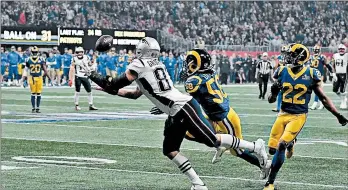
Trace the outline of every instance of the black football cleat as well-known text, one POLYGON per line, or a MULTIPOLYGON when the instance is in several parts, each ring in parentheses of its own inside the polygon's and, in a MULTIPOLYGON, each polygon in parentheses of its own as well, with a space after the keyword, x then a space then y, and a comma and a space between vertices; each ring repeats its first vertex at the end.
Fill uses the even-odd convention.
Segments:
POLYGON ((36 113, 41 113, 40 110, 41 109, 36 109, 36 113))
POLYGON ((97 110, 99 110, 97 108, 92 105, 90 105, 89 108, 90 111, 97 110))
POLYGON ((35 113, 35 108, 32 108, 32 113, 35 113))

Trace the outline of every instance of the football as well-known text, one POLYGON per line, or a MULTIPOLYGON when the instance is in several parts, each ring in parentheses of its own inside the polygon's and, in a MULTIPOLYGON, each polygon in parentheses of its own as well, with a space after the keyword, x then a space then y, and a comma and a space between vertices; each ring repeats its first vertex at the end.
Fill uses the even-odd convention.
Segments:
POLYGON ((113 42, 113 37, 109 35, 104 35, 100 37, 97 41, 95 47, 96 50, 100 52, 104 52, 110 50, 112 46, 113 42))

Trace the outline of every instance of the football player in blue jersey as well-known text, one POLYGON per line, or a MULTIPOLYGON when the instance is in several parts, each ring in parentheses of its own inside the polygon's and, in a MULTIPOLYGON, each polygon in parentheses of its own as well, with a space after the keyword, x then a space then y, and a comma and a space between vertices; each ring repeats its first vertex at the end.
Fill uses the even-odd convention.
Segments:
POLYGON ((269 103, 275 102, 280 90, 282 93, 282 102, 281 109, 271 131, 268 144, 270 154, 274 155, 272 160, 271 169, 268 179, 263 190, 273 190, 275 178, 285 159, 285 153, 287 158, 291 158, 294 151, 294 145, 293 141, 300 132, 306 122, 308 111, 308 104, 310 101, 312 90, 317 95, 322 102, 325 108, 331 112, 337 118, 339 123, 344 126, 348 123, 348 121, 344 116, 339 113, 332 102, 324 93, 321 86, 321 75, 320 71, 314 68, 306 67, 304 65, 308 60, 310 55, 308 48, 301 44, 290 44, 288 50, 285 54, 285 60, 289 65, 291 62, 291 66, 280 66, 275 72, 273 78, 277 80, 271 87, 271 93, 268 98, 269 103))
MULTIPOLYGON (((224 92, 219 83, 218 74, 215 72, 211 63, 211 58, 208 52, 202 49, 194 49, 189 51, 186 58, 186 63, 184 67, 187 77, 185 84, 185 90, 195 99, 196 99, 201 106, 210 121, 214 127, 215 133, 226 134, 230 134, 240 139, 243 139, 240 118, 230 105, 228 95, 224 92)), ((251 153, 251 151, 239 149, 230 149, 231 154, 241 158, 261 169, 261 173, 260 178, 265 179, 269 173, 270 161, 267 163, 261 163, 260 159, 251 153)), ((218 148, 212 162, 215 163, 220 161, 222 154, 227 150, 223 148, 218 148)), ((202 143, 201 139, 193 137, 188 130, 185 137, 186 139, 202 143)), ((153 113, 156 109, 154 107, 152 111, 153 113)), ((259 142, 264 140, 258 139, 259 142)))
POLYGON ((5 73, 7 66, 8 68, 8 64, 7 53, 6 55, 4 47, 1 47, 1 66, 0 81, 1 85, 3 85, 3 77, 5 73))
MULTIPOLYGON (((308 62, 309 66, 316 69, 320 72, 321 76, 321 81, 323 81, 324 70, 324 66, 328 69, 330 73, 333 73, 333 69, 331 65, 327 63, 327 60, 325 56, 321 54, 321 47, 318 45, 317 45, 313 47, 314 55, 311 55, 308 62)), ((318 109, 322 109, 324 108, 323 104, 319 102, 319 99, 317 95, 315 95, 314 98, 314 102, 311 107, 312 110, 318 109), (318 105, 318 101, 319 103, 319 108, 318 105)), ((336 75, 333 75, 333 77, 336 77, 336 75)), ((322 82, 321 83, 322 85, 322 82)))
MULTIPOLYGON (((289 46, 286 45, 282 46, 281 50, 281 54, 277 57, 278 63, 276 68, 283 66, 286 66, 285 57, 284 53, 287 51, 288 47, 289 46)), ((280 108, 281 108, 282 96, 281 91, 278 95, 277 100, 277 107, 271 111, 278 112, 279 112, 280 108)))
POLYGON ((109 76, 114 77, 112 78, 116 77, 116 61, 117 63, 115 52, 116 54, 116 50, 113 46, 113 48, 111 48, 107 54, 106 58, 105 56, 106 70, 106 74, 109 76))

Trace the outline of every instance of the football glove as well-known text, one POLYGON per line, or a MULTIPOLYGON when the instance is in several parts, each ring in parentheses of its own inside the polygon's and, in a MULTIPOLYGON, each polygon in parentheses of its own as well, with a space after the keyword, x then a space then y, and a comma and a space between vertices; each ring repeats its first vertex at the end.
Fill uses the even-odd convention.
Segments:
POLYGON ((339 122, 342 126, 345 126, 348 122, 347 118, 346 118, 342 115, 340 113, 337 117, 337 118, 339 122))
POLYGON ((337 82, 338 79, 336 74, 334 73, 332 73, 332 75, 333 79, 332 77, 333 82, 337 82))
POLYGON ((165 113, 159 109, 160 108, 154 107, 150 110, 151 115, 152 114, 155 115, 159 115, 165 113))
POLYGON ((271 93, 274 95, 278 94, 281 89, 281 86, 279 82, 277 81, 274 83, 273 84, 271 87, 271 93))

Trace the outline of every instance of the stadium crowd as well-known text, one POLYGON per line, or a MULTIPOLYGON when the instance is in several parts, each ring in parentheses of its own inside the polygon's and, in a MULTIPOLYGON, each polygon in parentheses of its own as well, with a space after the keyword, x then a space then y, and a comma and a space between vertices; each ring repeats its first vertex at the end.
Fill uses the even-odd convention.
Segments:
POLYGON ((240 45, 277 46, 292 42, 300 42, 305 45, 312 46, 319 43, 323 47, 335 47, 342 42, 348 46, 348 1, 330 1, 318 2, 314 1, 268 2, 263 1, 255 2, 248 1, 244 2, 233 1, 193 2, 168 1, 164 2, 145 2, 131 1, 121 2, 83 1, 1 1, 2 11, 1 18, 1 24, 7 26, 35 25, 42 26, 84 27, 150 30, 159 29, 175 35, 203 42, 210 45, 240 45))

